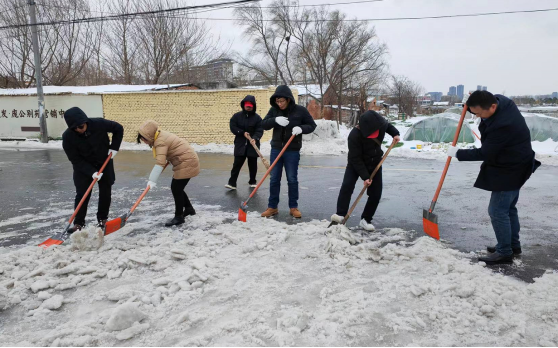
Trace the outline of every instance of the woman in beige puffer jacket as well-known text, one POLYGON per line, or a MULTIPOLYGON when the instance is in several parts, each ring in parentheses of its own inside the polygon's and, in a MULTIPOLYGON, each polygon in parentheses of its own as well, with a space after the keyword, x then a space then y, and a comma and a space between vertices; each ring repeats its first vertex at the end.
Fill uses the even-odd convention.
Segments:
POLYGON ((184 190, 190 179, 196 176, 200 173, 199 159, 196 153, 186 140, 180 138, 174 134, 160 129, 156 121, 150 120, 145 122, 140 126, 137 140, 139 144, 141 140, 153 149, 153 155, 156 159, 156 163, 149 177, 148 186, 151 188, 155 187, 157 180, 168 160, 173 167, 173 178, 171 184, 171 189, 175 202, 175 214, 174 218, 166 223, 165 227, 183 224, 186 216, 195 215, 195 211, 189 200, 187 195, 184 190))

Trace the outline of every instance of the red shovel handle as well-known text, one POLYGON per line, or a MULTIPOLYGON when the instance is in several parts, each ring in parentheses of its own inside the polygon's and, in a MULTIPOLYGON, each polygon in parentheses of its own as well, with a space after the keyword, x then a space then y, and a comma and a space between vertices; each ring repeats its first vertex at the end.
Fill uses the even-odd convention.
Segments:
MULTIPOLYGON (((448 170, 451 162, 452 157, 448 156, 443 172, 441 178, 430 207, 429 212, 433 211, 435 203, 436 203, 440 192, 442 187, 448 170)), ((464 104, 460 119, 458 124, 454 138, 452 144, 454 147, 457 143, 458 139, 466 113, 468 108, 466 104, 464 104)))
MULTIPOLYGON (((99 180, 95 178, 92 182, 84 195, 78 205, 68 222, 68 225, 70 225, 79 211, 83 204, 86 199, 92 190, 95 184, 95 183, 99 180)), ((104 170, 110 160, 112 156, 112 153, 110 153, 102 166, 98 172, 98 174, 101 174, 104 170)))

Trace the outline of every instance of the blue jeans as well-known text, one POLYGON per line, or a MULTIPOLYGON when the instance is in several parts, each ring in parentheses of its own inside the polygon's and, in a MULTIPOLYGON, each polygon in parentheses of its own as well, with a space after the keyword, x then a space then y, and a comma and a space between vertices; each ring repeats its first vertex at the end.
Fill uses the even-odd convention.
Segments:
MULTIPOLYGON (((283 168, 284 166, 286 174, 288 185, 289 208, 297 208, 298 206, 299 191, 298 184, 298 168, 300 157, 299 151, 285 151, 284 153, 270 173, 270 195, 268 205, 269 208, 275 209, 278 207, 280 192, 281 180, 283 168)), ((271 148, 270 160, 273 164, 281 150, 275 149, 271 148)))
POLYGON ((519 190, 515 190, 513 191, 493 191, 491 197, 488 210, 497 241, 496 249, 499 254, 504 255, 512 255, 512 248, 520 248, 520 242, 519 235, 520 227, 516 205, 519 195, 519 190))

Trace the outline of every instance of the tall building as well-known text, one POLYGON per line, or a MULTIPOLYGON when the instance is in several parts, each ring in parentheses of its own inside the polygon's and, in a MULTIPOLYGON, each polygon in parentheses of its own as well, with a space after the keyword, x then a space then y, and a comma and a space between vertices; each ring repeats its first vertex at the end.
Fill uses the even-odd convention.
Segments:
POLYGON ((427 95, 430 95, 433 102, 437 102, 441 101, 443 94, 442 92, 428 92, 427 95))
POLYGON ((223 58, 210 61, 208 61, 205 65, 192 67, 188 72, 189 76, 189 81, 196 84, 210 84, 203 87, 207 88, 226 88, 226 82, 232 82, 233 78, 233 61, 230 59, 223 58))
POLYGON ((481 85, 477 85, 477 89, 475 90, 480 91, 482 90, 482 86, 481 85))
POLYGON ((487 91, 487 86, 483 86, 482 89, 483 91, 487 91))
POLYGON ((448 96, 454 96, 458 93, 456 93, 456 88, 455 86, 451 86, 449 89, 448 96))
POLYGON ((552 94, 552 98, 558 98, 558 92, 553 92, 552 94))
POLYGON ((462 99, 464 95, 464 85, 458 85, 457 88, 457 96, 462 99))

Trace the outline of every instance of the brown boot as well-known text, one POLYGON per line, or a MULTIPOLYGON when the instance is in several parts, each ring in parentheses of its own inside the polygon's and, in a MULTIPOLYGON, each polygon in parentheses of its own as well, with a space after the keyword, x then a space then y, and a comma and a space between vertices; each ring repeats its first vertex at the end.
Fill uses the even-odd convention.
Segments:
POLYGON ((266 218, 274 216, 278 214, 278 209, 276 208, 267 208, 267 210, 262 213, 261 216, 266 218))
POLYGON ((290 215, 294 217, 295 218, 300 218, 302 217, 301 213, 298 208, 291 208, 290 211, 290 215))

